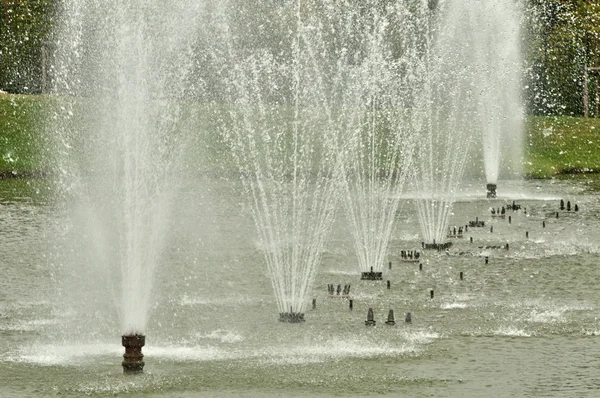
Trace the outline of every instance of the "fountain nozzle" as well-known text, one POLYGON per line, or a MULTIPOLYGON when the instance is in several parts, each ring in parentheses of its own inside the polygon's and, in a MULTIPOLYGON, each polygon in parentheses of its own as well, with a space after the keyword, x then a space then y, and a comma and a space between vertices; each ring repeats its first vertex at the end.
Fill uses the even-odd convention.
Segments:
POLYGON ((486 186, 487 190, 487 198, 496 198, 497 196, 496 192, 497 186, 497 185, 492 183, 488 183, 486 186))
POLYGON ((123 356, 124 359, 122 363, 123 369, 125 374, 136 374, 143 373, 143 368, 145 364, 143 360, 144 356, 142 353, 142 348, 145 344, 145 335, 133 334, 135 335, 126 335, 122 336, 122 344, 125 348, 125 353, 123 356))
POLYGON ((289 312, 284 312, 279 314, 279 322, 296 323, 300 323, 305 321, 304 317, 305 313, 294 312, 292 308, 291 306, 289 312))

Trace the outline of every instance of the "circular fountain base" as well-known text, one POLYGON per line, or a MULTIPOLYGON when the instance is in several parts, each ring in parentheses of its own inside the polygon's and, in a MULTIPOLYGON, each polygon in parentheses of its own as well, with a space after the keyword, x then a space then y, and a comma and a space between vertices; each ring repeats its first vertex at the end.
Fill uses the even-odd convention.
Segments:
POLYGON ((142 373, 145 364, 143 360, 144 356, 142 353, 142 348, 145 344, 145 336, 136 334, 134 335, 126 335, 122 336, 122 344, 125 348, 125 353, 123 356, 124 359, 122 363, 123 369, 125 374, 137 374, 142 373))
POLYGON ((452 242, 446 242, 444 243, 425 243, 423 247, 428 250, 437 250, 439 251, 448 249, 452 246, 452 242))
POLYGON ((375 272, 371 271, 369 272, 362 272, 361 275, 361 280, 383 280, 382 272, 375 272))
POLYGON ((305 322, 304 315, 304 313, 288 312, 284 312, 286 313, 280 313, 279 316, 279 322, 298 323, 305 322))

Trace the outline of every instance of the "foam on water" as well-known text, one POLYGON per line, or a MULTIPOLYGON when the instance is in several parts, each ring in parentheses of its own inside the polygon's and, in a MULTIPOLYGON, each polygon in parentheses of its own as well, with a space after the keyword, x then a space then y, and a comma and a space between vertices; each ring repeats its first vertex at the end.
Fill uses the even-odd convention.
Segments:
POLYGON ((531 337, 536 335, 532 332, 525 331, 524 329, 520 329, 512 326, 506 326, 498 329, 492 332, 492 335, 496 336, 519 337, 531 337))
POLYGON ((451 303, 442 303, 440 306, 441 309, 463 309, 472 306, 467 303, 461 302, 453 302, 451 303))
MULTIPOLYGON (((30 363, 42 366, 53 366, 57 365, 70 366, 80 366, 101 361, 103 356, 109 358, 111 363, 123 353, 120 345, 104 343, 91 344, 62 345, 58 344, 46 345, 37 345, 33 347, 24 347, 15 352, 5 354, 2 358, 3 361, 30 363)), ((176 361, 206 361, 232 359, 249 356, 250 354, 244 354, 231 349, 224 349, 208 345, 179 346, 175 345, 158 345, 154 344, 144 348, 144 355, 158 359, 166 359, 176 361)))
POLYGON ((335 269, 331 269, 324 272, 325 273, 334 275, 338 275, 351 276, 355 277, 359 274, 358 273, 357 271, 343 270, 335 269))
POLYGON ((241 342, 246 339, 240 334, 236 332, 219 329, 211 332, 207 334, 196 334, 196 337, 200 339, 217 340, 223 343, 228 343, 228 344, 241 342))
POLYGON ((364 336, 360 339, 343 339, 335 338, 325 341, 319 341, 304 345, 287 346, 283 349, 276 347, 265 351, 255 352, 255 356, 262 358, 262 362, 273 364, 304 364, 324 362, 333 359, 338 359, 351 357, 358 358, 383 357, 413 354, 440 336, 436 333, 428 330, 420 331, 389 330, 389 332, 395 334, 397 343, 384 342, 378 343, 371 341, 364 336))
POLYGON ((87 363, 97 361, 98 357, 105 356, 117 357, 122 355, 122 348, 115 344, 106 344, 99 343, 95 344, 82 344, 72 345, 50 344, 42 344, 31 347, 22 347, 15 353, 9 353, 5 355, 5 360, 15 362, 31 363, 43 366, 52 366, 56 365, 77 366, 87 363))
POLYGON ((207 305, 232 305, 247 304, 251 302, 251 301, 255 303, 256 299, 252 300, 250 298, 241 296, 237 297, 226 297, 222 298, 208 297, 197 297, 186 295, 180 299, 180 305, 184 306, 207 305))
POLYGON ((10 322, 5 325, 0 325, 0 330, 12 332, 27 332, 38 331, 43 330, 46 326, 59 324, 60 320, 56 319, 34 319, 36 320, 23 321, 13 322, 15 323, 10 322))

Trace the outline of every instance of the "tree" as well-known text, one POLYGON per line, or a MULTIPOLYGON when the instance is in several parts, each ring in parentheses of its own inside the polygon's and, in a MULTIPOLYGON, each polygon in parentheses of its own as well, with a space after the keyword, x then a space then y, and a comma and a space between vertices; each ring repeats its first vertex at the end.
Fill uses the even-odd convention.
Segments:
POLYGON ((49 50, 47 45, 51 35, 55 4, 54 0, 2 0, 0 35, 0 89, 17 93, 39 93, 42 89, 42 67, 43 49, 49 50))

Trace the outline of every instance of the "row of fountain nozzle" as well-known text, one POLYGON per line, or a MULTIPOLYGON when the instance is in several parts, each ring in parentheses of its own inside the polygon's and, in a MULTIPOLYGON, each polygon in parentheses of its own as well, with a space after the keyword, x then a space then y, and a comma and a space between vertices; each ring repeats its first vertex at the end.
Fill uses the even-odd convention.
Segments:
MULTIPOLYGON (((565 204, 564 200, 561 199, 560 202, 560 210, 565 210, 565 204)), ((567 201, 566 205, 566 209, 567 211, 571 211, 571 202, 569 201, 567 201)), ((574 211, 579 211, 579 207, 576 203, 574 206, 574 211)))
POLYGON ((328 293, 333 296, 334 295, 340 296, 340 292, 342 296, 348 296, 350 293, 351 284, 344 285, 343 290, 342 289, 341 284, 337 284, 337 290, 334 285, 335 284, 328 284, 328 293))
POLYGON ((408 251, 406 250, 401 250, 401 256, 402 260, 418 260, 420 257, 421 253, 419 251, 413 250, 408 251))
MULTIPOLYGON (((365 325, 368 326, 375 326, 376 322, 374 318, 374 313, 372 308, 369 308, 368 311, 367 316, 367 320, 365 321, 365 325)), ((394 312, 391 308, 388 313, 388 316, 386 321, 385 322, 386 325, 392 326, 396 324, 394 313, 394 312)), ((410 312, 407 312, 405 316, 405 322, 407 323, 411 323, 412 321, 412 317, 410 312)))

